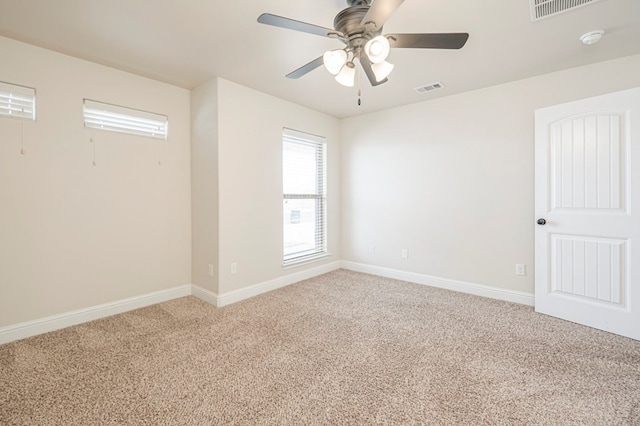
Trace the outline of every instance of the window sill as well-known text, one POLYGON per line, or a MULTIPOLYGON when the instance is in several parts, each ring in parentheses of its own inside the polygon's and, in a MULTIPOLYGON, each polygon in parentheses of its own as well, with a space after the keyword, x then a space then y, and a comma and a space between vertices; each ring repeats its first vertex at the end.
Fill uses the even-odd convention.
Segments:
POLYGON ((289 261, 285 261, 283 264, 283 269, 289 269, 303 265, 308 263, 312 263, 331 256, 331 253, 324 253, 298 259, 293 259, 289 261))

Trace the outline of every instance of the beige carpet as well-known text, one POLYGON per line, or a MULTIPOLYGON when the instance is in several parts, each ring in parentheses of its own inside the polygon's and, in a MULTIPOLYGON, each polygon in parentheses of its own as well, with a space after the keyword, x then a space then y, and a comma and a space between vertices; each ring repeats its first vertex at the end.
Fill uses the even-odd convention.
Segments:
POLYGON ((188 297, 17 342, 0 346, 0 425, 194 425, 227 424, 252 425, 458 424, 481 425, 640 425, 640 342, 627 339, 537 314, 527 307, 341 270, 220 309, 188 297))

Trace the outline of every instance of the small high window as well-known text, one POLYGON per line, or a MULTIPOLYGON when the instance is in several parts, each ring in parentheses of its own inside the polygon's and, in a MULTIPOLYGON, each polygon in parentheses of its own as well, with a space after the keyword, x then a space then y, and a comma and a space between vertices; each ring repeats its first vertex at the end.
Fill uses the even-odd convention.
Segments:
POLYGON ((168 116, 129 108, 85 99, 83 111, 85 127, 110 131, 166 140, 168 135, 168 116))
POLYGON ((31 120, 35 120, 36 113, 35 102, 35 89, 33 88, 0 82, 0 116, 31 120))

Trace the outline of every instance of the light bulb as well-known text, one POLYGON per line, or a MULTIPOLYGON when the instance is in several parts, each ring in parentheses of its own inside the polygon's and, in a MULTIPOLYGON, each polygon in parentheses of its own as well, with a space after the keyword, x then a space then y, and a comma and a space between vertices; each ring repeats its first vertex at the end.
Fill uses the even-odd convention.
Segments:
POLYGON ((353 62, 347 62, 336 76, 335 79, 338 83, 347 87, 353 87, 355 80, 355 66, 353 62))
POLYGON ((325 52, 323 56, 323 62, 327 70, 333 75, 337 75, 346 63, 347 61, 347 52, 343 50, 334 50, 325 52))
POLYGON ((394 68, 394 65, 386 61, 382 61, 384 62, 372 64, 372 70, 374 73, 377 81, 380 82, 387 78, 390 74, 394 68))
POLYGON ((369 40, 365 45, 365 52, 370 61, 375 64, 385 61, 389 54, 390 50, 390 46, 389 42, 387 38, 383 36, 377 36, 369 40))
POLYGON ((374 55, 380 55, 383 51, 384 48, 382 44, 379 40, 374 40, 371 44, 369 49, 371 54, 374 55))

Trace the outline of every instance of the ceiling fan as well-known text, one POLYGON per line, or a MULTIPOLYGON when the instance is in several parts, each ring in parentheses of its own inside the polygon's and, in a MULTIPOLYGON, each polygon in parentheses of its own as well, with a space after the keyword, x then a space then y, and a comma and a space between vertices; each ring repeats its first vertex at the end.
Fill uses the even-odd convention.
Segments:
POLYGON ((345 44, 345 48, 328 51, 321 56, 290 73, 286 77, 296 79, 301 77, 324 64, 326 68, 340 84, 350 87, 354 85, 355 73, 355 58, 359 61, 371 84, 376 86, 386 82, 395 65, 386 61, 391 48, 461 49, 469 38, 469 33, 411 33, 382 35, 383 26, 387 20, 405 0, 347 0, 348 7, 337 14, 334 20, 334 29, 327 28, 267 13, 260 15, 257 21, 260 23, 340 40, 345 44))

